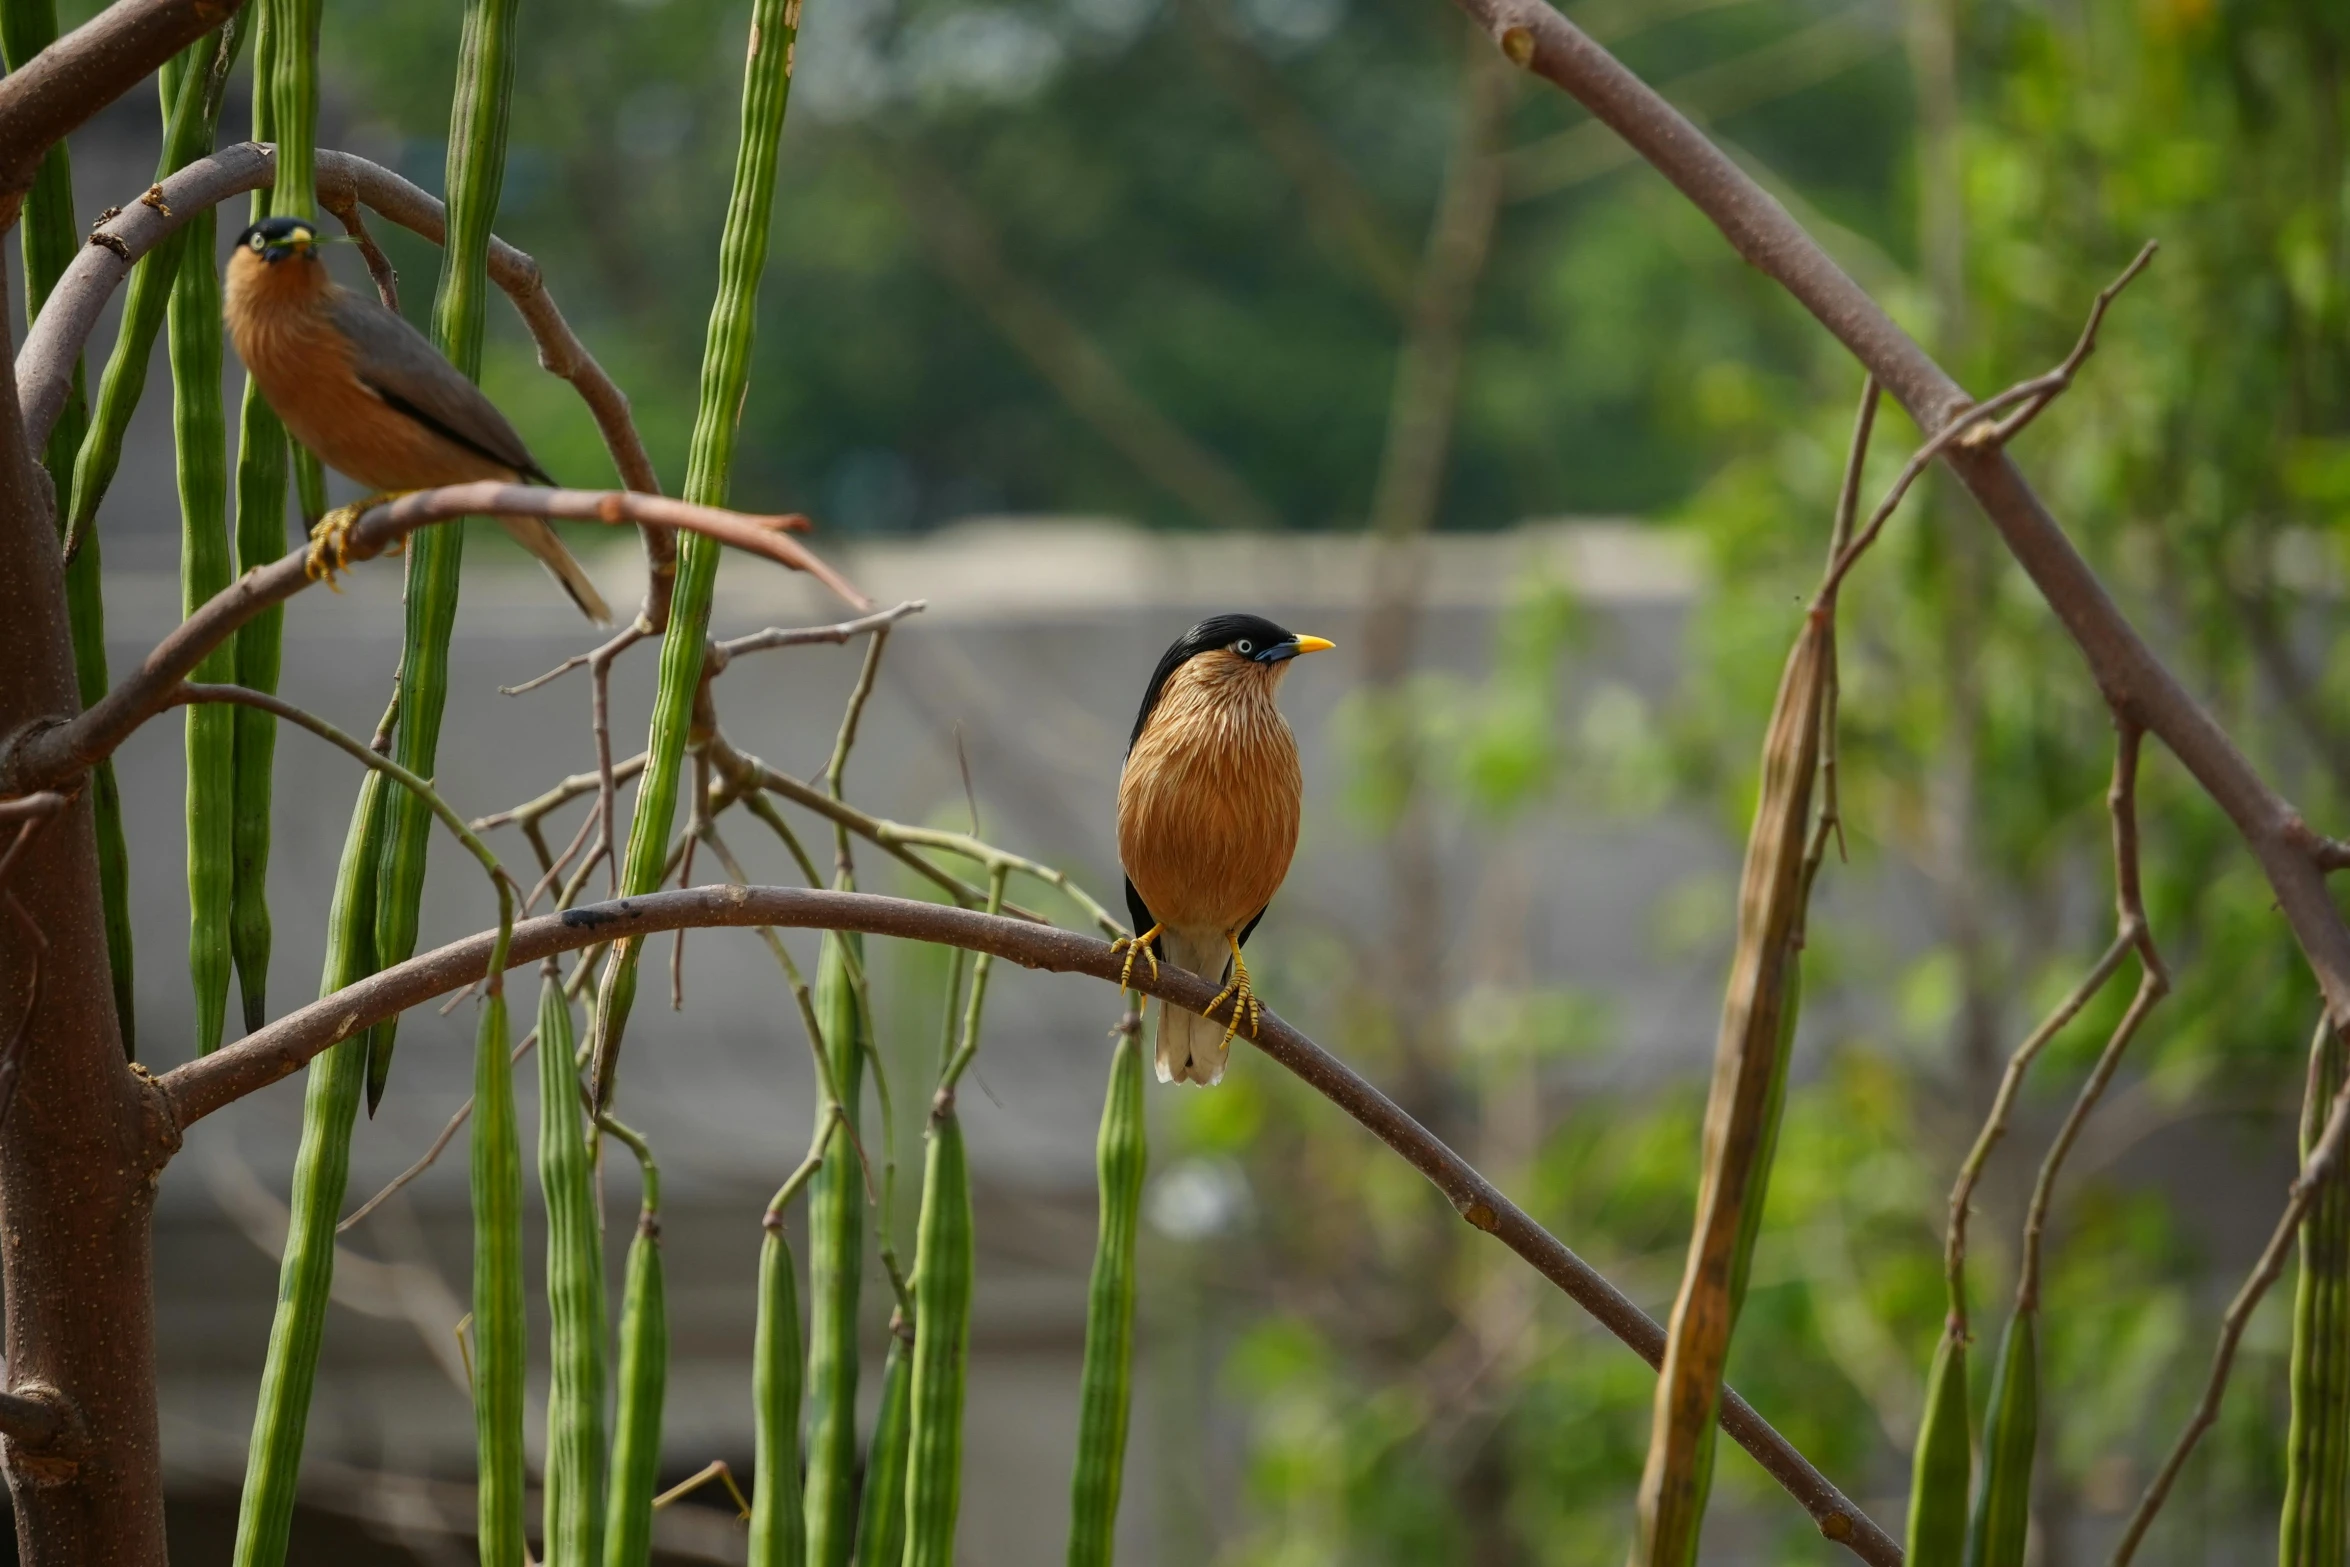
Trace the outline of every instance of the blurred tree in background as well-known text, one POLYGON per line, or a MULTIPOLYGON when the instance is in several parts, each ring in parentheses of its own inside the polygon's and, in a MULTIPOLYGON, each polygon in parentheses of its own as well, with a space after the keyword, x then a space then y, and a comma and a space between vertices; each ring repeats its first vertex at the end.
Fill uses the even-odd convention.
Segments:
MULTIPOLYGON (((1343 0, 821 0, 811 7, 736 493, 808 509, 835 531, 905 531, 991 510, 1109 513, 1169 525, 1363 527, 1391 433, 1390 389, 1461 106, 1461 28, 1447 9, 1343 0)), ((2350 809, 2349 643, 2335 623, 2350 505, 2350 14, 2332 0, 1592 1, 1574 14, 1716 132, 1977 392, 2061 358, 2089 298, 2150 235, 2165 252, 2107 328, 2096 370, 2018 448, 2087 555, 2268 774, 2321 820, 2350 809)), ((1852 868, 1832 867, 1770 1216, 1730 1374, 1821 1465, 1898 1498, 1940 1305, 1943 1197, 2011 1045, 2109 939, 2104 706, 2035 598, 1962 499, 1937 493, 1858 576, 1847 612, 1844 790, 1852 868), (1872 918, 1874 885, 1915 891, 1935 914, 1923 949, 1872 918)), ((1762 713, 1819 558, 1857 378, 1848 358, 1666 188, 1556 94, 1516 92, 1504 104, 1493 248, 1477 280, 1436 527, 1490 528, 1542 513, 1634 512, 1699 539, 1713 568, 1681 696, 1658 706, 1572 678, 1581 619, 1559 592, 1529 582, 1481 681, 1402 685, 1420 765, 1359 802, 1366 828, 1389 829, 1415 807, 1498 855, 1530 812, 1609 819, 1698 808, 1744 830, 1762 713)), ((1162 1417, 1189 1448, 1223 1454, 1246 1505, 1207 1508, 1215 1472, 1172 1475, 1172 1557, 1249 1564, 1615 1561, 1654 1383, 1521 1270, 1422 1201, 1416 1178, 1272 1072, 1176 1102, 1154 1275, 1216 1304, 1228 1338, 1156 1343, 1162 1417)), ((2161 1185, 2110 1179, 2130 1151, 2191 1116, 2251 1162, 2286 1147, 2315 992, 2228 826, 2163 756, 2148 763, 2149 909, 2179 979, 2072 1173, 2052 1248, 2037 1526, 2046 1567, 2096 1558, 2178 1424, 2238 1259, 2216 1260, 2161 1185)), ((540 257, 635 405, 666 478, 680 474, 730 137, 740 6, 705 0, 596 0, 592 21, 545 30, 520 67, 502 231, 540 257)), ((1413 1085, 1409 1106, 1645 1301, 1668 1298, 1687 1224, 1699 1094, 1586 1070, 1612 1040, 1606 1011, 1439 931, 1443 1005, 1429 1035, 1398 1027, 1367 960, 1268 931, 1272 973, 1376 1076, 1413 1085)), ((2156 1561, 2252 1561, 2273 1536, 2285 1394, 2283 1307, 2272 1299, 2156 1561)), ((353 146, 434 184, 446 105, 407 86, 449 80, 456 29, 435 9, 357 0, 333 7, 324 50, 353 146)), ((2032 1157, 2122 1002, 2117 983, 2054 1046, 1977 1224, 1977 1311, 2000 1316, 2032 1157)), ((593 429, 502 321, 486 379, 558 473, 604 482, 593 429)), ((1734 1457, 1710 1543, 1814 1561, 1807 1529, 1734 1457)), ((1671 934, 1709 976, 1728 940, 1728 884, 1712 880, 1713 927, 1671 934)))

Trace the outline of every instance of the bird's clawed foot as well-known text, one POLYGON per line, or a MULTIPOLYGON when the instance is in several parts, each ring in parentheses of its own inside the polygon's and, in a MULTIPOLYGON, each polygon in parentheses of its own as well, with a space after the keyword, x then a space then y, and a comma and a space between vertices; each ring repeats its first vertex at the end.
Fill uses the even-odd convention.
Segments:
POLYGON ((1233 1003, 1230 1021, 1219 1046, 1220 1051, 1228 1050, 1245 1014, 1252 1037, 1258 1032, 1261 1012, 1237 939, 1228 932, 1227 940, 1232 952, 1235 977, 1208 1004, 1202 1015, 1212 1019, 1214 1012, 1229 997, 1233 1003))
POLYGON ((335 575, 348 567, 348 534, 361 516, 373 507, 411 492, 386 492, 328 511, 311 530, 309 548, 305 564, 305 575, 308 580, 325 582, 332 590, 339 593, 335 575))
POLYGON ((1154 981, 1159 977, 1159 961, 1151 943, 1160 935, 1162 927, 1155 924, 1150 930, 1139 935, 1118 937, 1110 944, 1113 956, 1123 948, 1127 956, 1121 970, 1120 986, 1122 990, 1130 988, 1131 973, 1138 953, 1148 959, 1154 981))

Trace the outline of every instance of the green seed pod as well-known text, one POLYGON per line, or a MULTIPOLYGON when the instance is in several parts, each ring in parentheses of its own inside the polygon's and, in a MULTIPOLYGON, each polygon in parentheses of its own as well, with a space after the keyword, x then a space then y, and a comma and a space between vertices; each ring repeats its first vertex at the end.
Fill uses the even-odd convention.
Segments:
MULTIPOLYGON (((801 0, 754 0, 745 72, 737 156, 720 247, 720 282, 708 323, 698 402, 682 498, 697 504, 726 505, 742 401, 747 389, 759 283, 767 253, 778 150, 790 85, 801 0)), ((622 872, 623 895, 643 896, 660 882, 676 811, 685 743, 692 723, 720 551, 714 540, 691 534, 681 540, 669 623, 662 644, 645 771, 641 774, 622 872)), ((600 994, 594 1029, 600 1059, 593 1087, 600 1103, 608 1103, 614 1085, 608 1081, 633 999, 639 942, 627 939, 618 944, 612 974, 600 994)))
POLYGON ((504 990, 493 988, 484 1001, 476 1044, 474 1114, 471 1127, 471 1181, 474 1234, 473 1319, 477 1445, 477 1529, 482 1567, 522 1567, 525 1560, 524 1385, 527 1347, 521 1253, 521 1169, 504 990))
POLYGON ((848 960, 861 945, 853 934, 826 933, 820 950, 815 1006, 848 1125, 833 1131, 810 1189, 810 1313, 807 1377, 809 1416, 806 1492, 807 1561, 811 1567, 846 1567, 856 1516, 856 1401, 858 1370, 858 1308, 863 1257, 864 1177, 855 1142, 866 1029, 848 960))
POLYGON ((1971 1462, 1965 1341, 1946 1332, 1939 1343, 1928 1377, 1924 1412, 1915 1452, 1905 1552, 1907 1567, 1959 1567, 1964 1555, 1971 1462))
MULTIPOLYGON (((233 580, 226 514, 225 418, 222 403, 221 289, 214 256, 215 213, 208 208, 190 217, 183 231, 188 237, 168 308, 178 486, 182 517, 182 611, 190 615, 233 580)), ((187 871, 190 905, 189 965, 195 996, 196 1050, 207 1055, 221 1043, 231 971, 230 928, 235 876, 234 860, 236 711, 228 706, 199 705, 185 712, 187 871)), ((196 668, 196 680, 216 683, 236 678, 234 641, 215 648, 196 668)))
POLYGON ((539 1175, 548 1218, 547 1267, 552 1373, 547 1410, 547 1448, 542 1537, 549 1567, 592 1567, 602 1559, 604 1468, 605 1317, 603 1255, 576 1067, 573 1021, 560 976, 551 972, 543 979, 539 1009, 539 1175))
MULTIPOLYGON (((364 1080, 364 1042, 354 1037, 318 1056, 309 1066, 301 1136, 291 1189, 289 1229, 253 1428, 233 1558, 235 1567, 283 1567, 316 1368, 332 1281, 335 1233, 347 1180, 350 1137, 364 1080)), ((370 770, 362 781, 337 876, 320 994, 330 994, 373 972, 373 871, 383 795, 392 786, 384 774, 370 770)))
POLYGON ((1984 1470, 1969 1539, 1967 1567, 2022 1567, 2030 1514, 2030 1498, 2037 1432, 2036 1311, 2016 1311, 2003 1332, 1998 1363, 1990 1396, 1990 1413, 1984 1436, 1984 1470))
MULTIPOLYGON (((231 708, 234 730, 234 818, 232 826, 233 887, 229 939, 239 981, 246 1031, 255 1031, 267 1021, 267 978, 273 935, 266 894, 271 838, 275 720, 257 709, 231 708)), ((242 575, 285 553, 286 440, 281 423, 249 381, 241 411, 236 490, 236 567, 242 575)), ((283 635, 283 606, 271 606, 240 627, 235 638, 235 681, 251 689, 274 692, 279 681, 283 635)))
MULTIPOLYGON (((248 1033, 267 1021, 267 975, 274 937, 265 893, 270 850, 276 725, 271 715, 241 706, 232 709, 235 735, 234 883, 230 938, 248 1033)), ((287 437, 274 411, 248 378, 241 406, 235 492, 236 570, 241 575, 275 560, 286 550, 287 437)), ((271 605, 239 628, 235 641, 236 682, 248 688, 275 693, 282 663, 283 605, 271 605)), ((253 135, 257 141, 275 141, 276 32, 271 7, 264 3, 253 6, 253 135)), ((266 187, 252 194, 251 217, 266 217, 273 191, 266 187)))
MULTIPOLYGON (((518 0, 467 0, 446 168, 448 230, 433 322, 435 343, 458 369, 478 380, 485 327, 488 247, 504 174, 518 0)), ((401 663, 402 707, 392 755, 400 763, 428 779, 436 773, 437 745, 449 685, 449 650, 457 606, 465 526, 461 522, 419 530, 407 543, 406 628, 401 663)), ((408 959, 415 946, 431 822, 422 801, 406 796, 393 800, 378 874, 381 891, 375 941, 385 967, 408 959)), ((369 1042, 368 1108, 373 1115, 388 1081, 397 1020, 378 1025, 369 1042)))
MULTIPOLYGON (((2286 1484, 2280 1527, 2279 1567, 2340 1567, 2350 1546, 2350 1313, 2350 1185, 2338 1168, 2319 1186, 2301 1226, 2290 1367, 2291 1414, 2286 1453, 2286 1484)), ((2301 1126, 2301 1154, 2305 1161, 2346 1072, 2346 1053, 2339 1037, 2321 1021, 2315 1038, 2301 1126)))
POLYGON ((1112 1058, 1108 1090, 1097 1143, 1098 1238, 1090 1285, 1068 1555, 1069 1567, 1111 1567, 1131 1398, 1133 1333, 1136 1296, 1135 1255, 1147 1158, 1143 1106, 1143 1077, 1139 1028, 1123 1032, 1112 1058))
POLYGON ((760 1253, 758 1311, 754 1348, 753 1385, 755 1432, 755 1464, 748 1558, 751 1567, 802 1567, 805 1543, 799 1444, 802 1382, 802 1350, 793 1255, 784 1234, 782 1215, 770 1210, 760 1253))
MULTIPOLYGON (((135 1058, 133 955, 128 892, 128 858, 119 787, 110 757, 91 768, 90 783, 99 866, 102 911, 118 1022, 126 1053, 135 1058)), ((85 243, 75 215, 69 150, 62 138, 49 149, 24 200, 20 226, 28 322, 37 319, 53 287, 85 243)), ((67 561, 65 585, 80 704, 87 710, 108 690, 100 559, 93 533, 83 550, 67 561)), ((77 356, 66 401, 52 429, 42 457, 57 500, 61 530, 69 510, 74 463, 90 425, 85 373, 77 356)), ((7 0, 0 4, 0 63, 14 72, 58 37, 54 0, 7 0)))
POLYGON ((960 1490, 962 1426, 967 1367, 974 1258, 973 1222, 964 1139, 952 1101, 932 1113, 913 1282, 916 1316, 905 1506, 906 1567, 952 1567, 960 1490))
POLYGON ((650 1567, 652 1505, 659 1470, 668 1345, 659 1220, 659 1172, 643 1142, 626 1138, 642 1167, 643 1197, 636 1232, 627 1256, 620 1331, 619 1382, 605 1534, 605 1567, 650 1567))
POLYGON ((908 1331, 893 1314, 892 1331, 883 1369, 879 1406, 868 1449, 853 1567, 900 1567, 904 1555, 905 1487, 910 1426, 912 1357, 908 1331))

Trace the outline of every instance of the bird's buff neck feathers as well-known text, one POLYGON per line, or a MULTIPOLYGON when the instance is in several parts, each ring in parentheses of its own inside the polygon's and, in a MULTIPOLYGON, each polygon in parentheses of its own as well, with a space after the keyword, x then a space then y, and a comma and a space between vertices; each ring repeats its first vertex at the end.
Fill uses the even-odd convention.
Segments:
POLYGON ((232 336, 242 345, 266 330, 269 322, 301 314, 327 301, 337 289, 323 261, 314 255, 290 256, 272 264, 241 246, 228 263, 225 285, 225 313, 232 336))

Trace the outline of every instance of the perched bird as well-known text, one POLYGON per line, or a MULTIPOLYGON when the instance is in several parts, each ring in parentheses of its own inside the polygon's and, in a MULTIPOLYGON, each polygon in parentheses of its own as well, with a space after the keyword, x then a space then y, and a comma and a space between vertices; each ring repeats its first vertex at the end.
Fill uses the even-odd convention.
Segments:
MULTIPOLYGON (((245 229, 227 269, 224 311, 233 343, 248 372, 291 434, 322 461, 383 496, 484 479, 552 484, 509 422, 477 387, 395 311, 333 283, 318 252, 320 236, 303 220, 279 215, 245 229)), ((503 516, 504 528, 547 568, 592 622, 607 623, 611 613, 584 570, 544 518, 503 516)), ((313 532, 311 574, 329 576, 341 563, 341 536, 370 501, 330 513, 313 532)))
POLYGON ((1246 1011, 1253 1029, 1259 1009, 1240 950, 1287 874, 1299 831, 1303 782, 1294 737, 1275 705, 1275 690, 1294 657, 1333 646, 1326 638, 1294 634, 1261 617, 1228 613, 1198 623, 1164 653, 1153 673, 1133 729, 1119 787, 1119 848, 1134 935, 1116 944, 1127 949, 1125 978, 1140 952, 1156 970, 1160 958, 1225 985, 1203 1016, 1159 1003, 1155 1058, 1159 1080, 1213 1085, 1221 1076, 1227 1048, 1246 1011), (1230 1021, 1219 1027, 1211 1015, 1229 999, 1230 1021))

